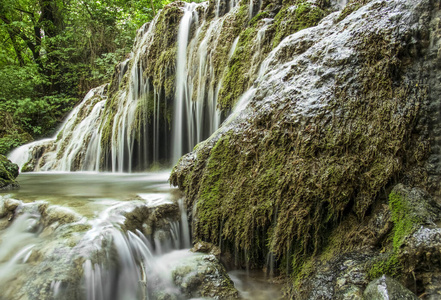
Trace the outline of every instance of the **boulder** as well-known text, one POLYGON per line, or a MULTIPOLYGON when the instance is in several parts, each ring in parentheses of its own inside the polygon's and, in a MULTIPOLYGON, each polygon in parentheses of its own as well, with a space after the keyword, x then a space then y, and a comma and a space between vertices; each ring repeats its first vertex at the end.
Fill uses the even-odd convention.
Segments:
POLYGON ((399 300, 415 300, 419 298, 409 290, 402 285, 397 281, 384 275, 377 279, 370 282, 363 294, 363 299, 370 300, 399 300))
POLYGON ((175 266, 172 272, 173 283, 186 295, 191 298, 206 297, 217 299, 238 299, 238 291, 234 288, 234 284, 227 274, 225 269, 214 255, 203 255, 199 254, 190 256, 182 260, 177 264, 175 266))

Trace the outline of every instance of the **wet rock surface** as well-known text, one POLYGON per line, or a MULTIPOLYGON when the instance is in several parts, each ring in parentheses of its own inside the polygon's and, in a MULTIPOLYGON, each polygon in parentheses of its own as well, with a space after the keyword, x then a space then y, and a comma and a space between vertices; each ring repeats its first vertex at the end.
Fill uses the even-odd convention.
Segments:
POLYGON ((438 235, 440 166, 439 162, 440 102, 439 78, 441 73, 438 56, 441 37, 439 33, 440 7, 433 1, 348 1, 346 9, 323 17, 317 26, 302 30, 283 39, 262 63, 259 75, 252 88, 243 95, 237 108, 219 130, 178 162, 171 175, 171 182, 185 191, 187 204, 191 207, 195 239, 220 246, 223 253, 245 252, 255 267, 269 268, 267 257, 271 253, 278 257, 276 264, 294 278, 287 288, 292 299, 360 299, 369 282, 387 273, 422 299, 436 299, 439 288, 438 235))
POLYGON ((225 269, 214 255, 198 254, 181 261, 175 266, 173 267, 172 276, 174 282, 185 294, 189 298, 207 297, 211 299, 239 299, 238 293, 234 286, 225 269))
POLYGON ((391 278, 386 276, 382 276, 382 277, 371 282, 369 284, 363 294, 363 299, 380 300, 396 299, 411 300, 415 300, 419 299, 418 297, 398 282, 391 278))
POLYGON ((18 183, 16 182, 16 178, 19 174, 19 169, 18 165, 13 163, 4 156, 0 154, 0 189, 7 189, 16 188, 18 187, 18 183))

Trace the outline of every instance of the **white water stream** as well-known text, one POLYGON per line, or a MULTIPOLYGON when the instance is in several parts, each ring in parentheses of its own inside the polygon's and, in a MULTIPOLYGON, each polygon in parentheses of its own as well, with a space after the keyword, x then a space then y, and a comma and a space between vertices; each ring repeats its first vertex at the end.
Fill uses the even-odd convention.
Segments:
MULTIPOLYGON (((205 262, 207 255, 188 251, 192 244, 185 206, 174 189, 167 182, 169 172, 136 174, 88 173, 62 173, 47 172, 19 175, 20 190, 0 193, 0 281, 1 299, 86 299, 91 300, 122 299, 190 299, 192 290, 190 282, 198 282, 198 270, 209 270, 217 266, 205 262)), ((236 271, 231 274, 243 296, 255 293, 278 295, 274 287, 266 286, 262 288, 257 287, 258 280, 253 277, 240 277, 236 271)), ((215 282, 220 278, 217 271, 206 275, 215 282)), ((259 299, 251 296, 244 299, 259 299)))

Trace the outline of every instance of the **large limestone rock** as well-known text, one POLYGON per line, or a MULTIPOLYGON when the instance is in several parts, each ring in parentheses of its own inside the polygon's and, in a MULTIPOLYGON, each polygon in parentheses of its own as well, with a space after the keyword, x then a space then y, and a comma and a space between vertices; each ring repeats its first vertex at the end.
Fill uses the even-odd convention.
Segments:
POLYGON ((171 182, 186 193, 187 206, 191 208, 195 239, 222 246, 223 253, 246 253, 252 266, 265 267, 266 257, 270 254, 278 258, 275 264, 292 274, 290 295, 298 299, 358 299, 370 280, 385 273, 396 277, 410 289, 409 278, 413 273, 421 285, 413 292, 419 295, 436 295, 439 269, 429 269, 429 262, 437 261, 436 249, 439 208, 434 203, 440 199, 441 153, 439 111, 441 91, 438 82, 441 75, 440 54, 441 36, 439 26, 441 10, 437 2, 425 0, 363 1, 348 1, 345 10, 325 16, 318 25, 287 36, 263 61, 258 78, 240 100, 238 107, 218 131, 180 160, 172 172, 171 182), (428 243, 419 243, 415 232, 422 226, 431 230, 428 243), (410 266, 405 265, 406 257, 413 256, 410 266), (392 188, 400 182, 407 186, 397 186, 391 195, 392 188), (404 212, 396 204, 408 206, 404 212), (429 280, 429 274, 436 275, 434 280, 429 280), (425 262, 420 268, 415 261, 425 262))

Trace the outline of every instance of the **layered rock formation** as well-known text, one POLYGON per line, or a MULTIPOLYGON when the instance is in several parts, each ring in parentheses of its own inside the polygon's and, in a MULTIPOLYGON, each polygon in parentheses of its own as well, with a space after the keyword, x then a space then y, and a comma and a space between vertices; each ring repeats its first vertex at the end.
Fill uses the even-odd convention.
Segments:
MULTIPOLYGON (((328 14, 315 26, 287 36, 263 61, 253 87, 242 96, 235 114, 214 134, 181 159, 172 172, 171 182, 180 187, 192 212, 193 232, 196 239, 219 245, 224 253, 240 254, 242 265, 271 268, 267 261, 274 261, 277 269, 293 279, 287 284, 287 296, 297 299, 339 299, 360 298, 369 281, 385 274, 394 276, 416 294, 428 299, 437 295, 439 288, 440 255, 434 250, 438 244, 436 220, 440 218, 439 197, 439 85, 437 81, 440 75, 439 54, 440 37, 439 33, 440 7, 436 1, 349 1, 342 11, 328 14)), ((287 10, 296 14, 304 2, 297 2, 287 10)), ((273 21, 288 22, 278 14, 273 21)), ((277 44, 277 33, 272 41, 277 44)))

